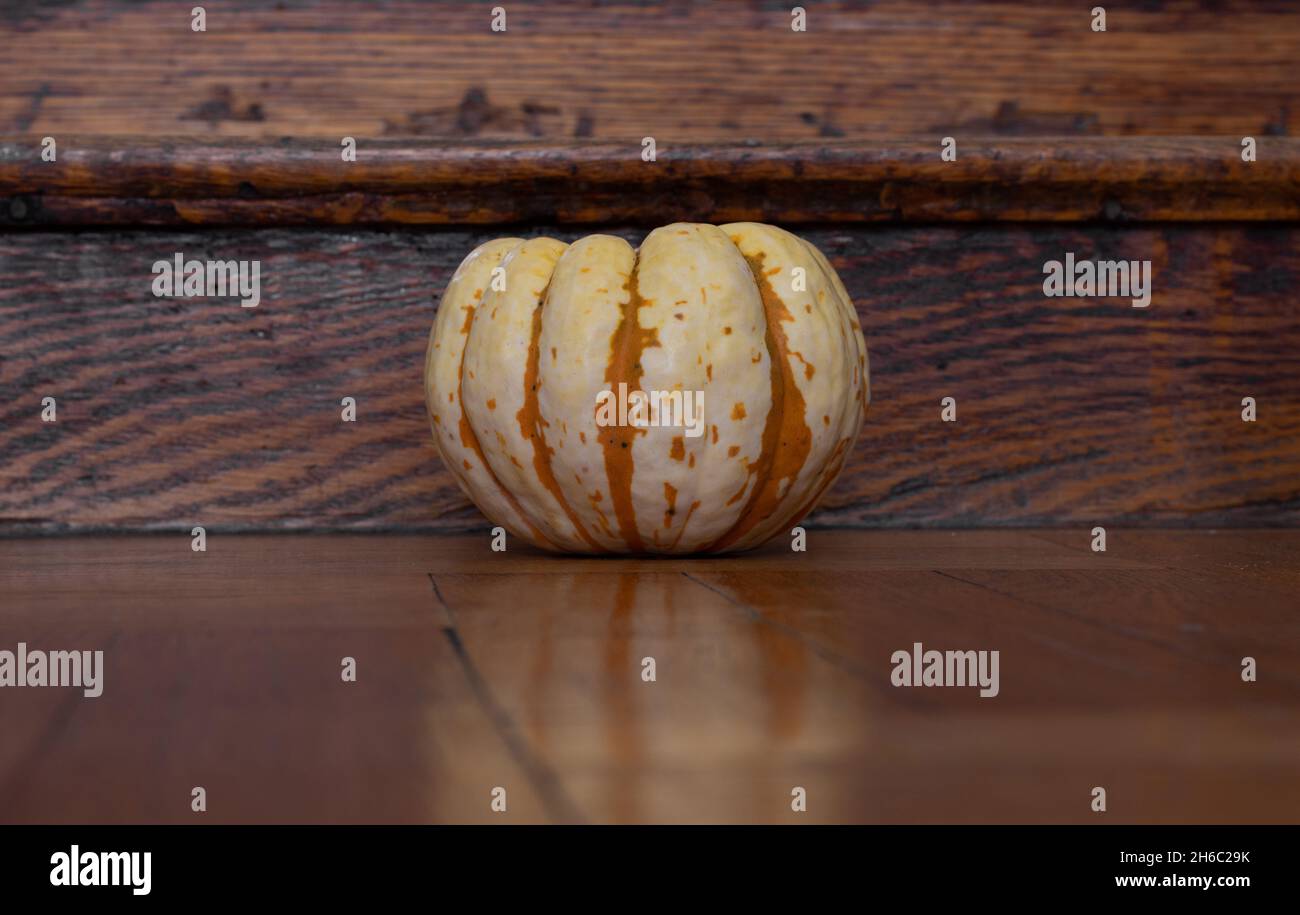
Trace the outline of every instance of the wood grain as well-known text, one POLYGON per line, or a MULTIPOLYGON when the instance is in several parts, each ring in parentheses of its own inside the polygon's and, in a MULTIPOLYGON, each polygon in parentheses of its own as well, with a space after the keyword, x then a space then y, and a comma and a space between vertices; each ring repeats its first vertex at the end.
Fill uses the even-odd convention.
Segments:
MULTIPOLYGON (((805 233, 835 264, 857 304, 871 355, 873 403, 862 438, 811 522, 817 526, 1146 525, 1294 525, 1300 516, 1300 306, 1295 299, 1300 241, 1296 227, 1215 225, 818 228, 805 233), (1153 260, 1154 294, 1149 309, 1134 309, 1127 299, 1043 298, 1042 265, 1070 251, 1081 257, 1153 260), (940 399, 957 398, 958 422, 940 422, 940 399), (1258 403, 1258 422, 1241 422, 1241 400, 1250 395, 1258 403)), ((5 283, 0 289, 0 533, 160 529, 483 530, 487 523, 465 500, 435 456, 421 395, 422 358, 438 295, 465 253, 495 232, 206 231, 0 234, 5 283), (233 299, 161 299, 151 295, 151 264, 179 252, 198 259, 259 259, 264 301, 248 310, 233 299), (340 400, 357 397, 358 422, 340 422, 340 400), (58 423, 40 421, 44 396, 58 398, 58 423)), ((641 229, 609 230, 637 243, 641 229)))
POLYGON ((719 138, 796 139, 927 136, 1164 135, 1271 136, 1296 134, 1300 116, 1300 10, 1289 2, 1159 2, 1109 6, 1106 33, 1091 31, 1091 6, 1068 1, 982 3, 900 0, 808 3, 808 32, 790 31, 790 5, 761 2, 510 2, 507 33, 490 31, 492 2, 382 3, 235 0, 208 7, 207 32, 190 31, 190 8, 158 0, 35 4, 5 0, 0 12, 0 132, 35 136, 101 133, 152 136, 324 137, 603 138, 635 143, 650 134, 666 146, 719 138))
POLYGON ((1087 532, 813 532, 806 554, 779 544, 748 556, 697 560, 561 559, 520 548, 494 555, 480 536, 213 536, 204 554, 192 553, 187 536, 0 539, 1 648, 105 650, 104 693, 92 701, 55 689, 0 689, 0 822, 195 822, 188 805, 194 784, 208 789, 207 822, 1096 822, 1088 804, 1094 784, 1108 788, 1107 822, 1294 822, 1300 815, 1294 777, 1300 758, 1300 640, 1292 586, 1278 577, 1300 569, 1300 531, 1167 532, 1116 529, 1104 554, 1090 552, 1087 532), (999 651, 1000 694, 987 700, 968 689, 901 689, 890 686, 891 654, 918 641, 928 648, 999 651), (808 790, 808 813, 789 810, 794 785, 808 790), (1258 683, 1240 681, 1241 657, 1258 661, 1258 683), (508 790, 507 813, 489 811, 490 791, 508 790), (357 682, 340 682, 342 657, 357 660, 357 682), (645 657, 656 658, 656 682, 640 679, 645 657))
POLYGON ((1254 162, 1242 162, 1239 138, 1039 139, 962 137, 956 161, 942 161, 939 142, 929 139, 666 146, 653 162, 642 161, 640 142, 563 144, 401 141, 363 143, 354 162, 343 161, 337 141, 203 141, 64 137, 56 162, 42 161, 39 142, 0 142, 0 227, 489 224, 513 223, 576 224, 761 221, 785 224, 875 222, 1300 220, 1300 139, 1262 138, 1254 162))

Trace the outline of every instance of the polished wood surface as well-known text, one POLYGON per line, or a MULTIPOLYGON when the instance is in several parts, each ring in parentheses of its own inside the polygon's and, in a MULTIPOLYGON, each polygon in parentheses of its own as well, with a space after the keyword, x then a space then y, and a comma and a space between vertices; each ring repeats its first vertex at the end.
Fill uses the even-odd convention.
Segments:
POLYGON ((66 689, 0 688, 0 822, 448 821, 457 822, 1295 822, 1300 815, 1295 773, 1300 765, 1300 531, 1149 531, 1114 528, 1105 553, 1091 552, 1089 530, 970 532, 812 532, 806 554, 779 543, 745 557, 690 560, 561 559, 520 548, 491 553, 487 536, 213 536, 200 554, 185 535, 0 540, 0 649, 103 649, 106 670, 100 699, 66 689), (1000 694, 984 700, 969 688, 893 688, 890 655, 918 640, 928 648, 1000 651, 1000 694), (190 791, 207 788, 208 813, 190 812, 190 791), (1107 813, 1089 809, 1094 786, 1107 788, 1107 813), (1241 681, 1242 657, 1257 659, 1258 682, 1241 681), (357 683, 341 682, 343 657, 357 659, 357 683), (806 788, 808 812, 791 812, 791 791, 806 788), (496 786, 508 790, 505 814, 489 807, 496 786), (656 659, 656 682, 640 677, 645 657, 656 659))
POLYGON ((1286 1, 1206 3, 1185 0, 1107 5, 1107 32, 1092 31, 1092 5, 1066 0, 982 3, 895 0, 807 3, 807 32, 791 32, 791 5, 762 2, 516 2, 384 3, 230 0, 207 6, 207 32, 191 32, 191 4, 89 0, 49 4, 2 0, 0 12, 0 133, 237 136, 520 138, 658 139, 665 144, 730 137, 766 140, 996 134, 1010 136, 1168 135, 1281 136, 1300 134, 1296 89, 1300 64, 1300 9, 1286 1), (508 8, 507 32, 490 30, 494 5, 508 8))
MULTIPOLYGON (((1091 525, 1295 525, 1300 518, 1300 306, 1295 294, 1300 238, 1292 225, 822 227, 802 233, 827 253, 856 301, 870 353, 874 400, 859 443, 811 523, 872 526, 1091 525), (1133 308, 1128 299, 1044 298, 1042 264, 1069 251, 1080 258, 1151 258, 1154 290, 1150 308, 1133 308), (957 422, 940 421, 941 398, 957 400, 957 422), (1241 400, 1256 398, 1258 421, 1242 422, 1241 400)), ((157 529, 463 529, 482 523, 435 455, 419 380, 436 298, 467 251, 503 231, 275 231, 0 233, 6 282, 0 286, 0 534, 157 529), (150 265, 175 255, 261 261, 262 304, 246 310, 233 299, 155 299, 150 265), (339 421, 344 396, 357 398, 357 423, 339 421), (58 399, 58 422, 40 421, 45 396, 58 399)), ((579 237, 580 230, 534 228, 527 233, 579 237)), ((607 228, 638 244, 643 228, 607 228)))
POLYGON ((98 226, 266 226, 573 224, 762 221, 787 225, 1015 221, 1131 223, 1300 220, 1300 139, 1259 137, 1254 162, 1243 161, 1239 137, 1029 139, 962 135, 953 161, 944 161, 938 137, 867 141, 820 140, 778 143, 664 144, 645 162, 640 141, 604 142, 363 141, 353 161, 344 161, 340 142, 303 139, 214 140, 63 136, 54 162, 43 161, 36 138, 0 141, 0 226, 11 228, 98 226))

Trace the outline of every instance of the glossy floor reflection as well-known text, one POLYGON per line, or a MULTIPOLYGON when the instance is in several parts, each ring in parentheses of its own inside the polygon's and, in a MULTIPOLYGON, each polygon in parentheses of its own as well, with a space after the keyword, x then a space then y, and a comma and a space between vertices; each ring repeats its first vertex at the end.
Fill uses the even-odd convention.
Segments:
POLYGON ((1109 821, 1296 821, 1300 808, 1300 531, 1113 532, 1108 553, 1091 553, 1085 532, 812 532, 804 555, 773 547, 746 557, 691 560, 560 559, 520 549, 493 555, 484 537, 211 535, 206 554, 191 554, 185 535, 0 541, 0 648, 103 649, 105 691, 97 700, 65 688, 0 688, 0 822, 337 822, 1091 822, 1090 791, 1106 786, 1109 821), (890 656, 917 641, 929 648, 999 651, 1001 683, 996 699, 962 687, 893 687, 890 656), (1241 658, 1256 658, 1258 682, 1241 681, 1241 658), (207 813, 190 810, 194 786, 207 789, 207 813), (340 678, 344 657, 356 661, 356 683, 340 678), (806 791, 807 812, 790 809, 793 789, 806 791), (506 812, 491 809, 494 788, 505 788, 506 812))

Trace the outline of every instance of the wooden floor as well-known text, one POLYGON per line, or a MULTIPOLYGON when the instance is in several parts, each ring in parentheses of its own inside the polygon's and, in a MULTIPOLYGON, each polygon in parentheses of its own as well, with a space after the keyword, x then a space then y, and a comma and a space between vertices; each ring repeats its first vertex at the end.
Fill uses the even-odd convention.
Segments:
POLYGON ((1062 531, 880 532, 812 531, 806 554, 779 543, 750 556, 677 561, 557 559, 520 548, 494 555, 485 536, 212 535, 206 553, 192 553, 187 534, 0 540, 0 649, 103 649, 106 667, 103 697, 88 700, 76 689, 0 688, 0 822, 202 821, 631 822, 1257 822, 1300 821, 1300 531, 1111 531, 1107 553, 1092 553, 1087 530, 1062 531), (999 650, 1000 695, 981 699, 973 689, 891 687, 891 653, 920 641, 928 648, 999 650), (1093 786, 1107 788, 1107 813, 1089 810, 1093 786), (193 786, 207 789, 208 812, 189 810, 193 786), (1259 682, 1241 681, 1242 657, 1257 659, 1259 682), (791 812, 791 789, 806 788, 808 812, 791 812), (343 657, 356 658, 357 683, 341 681, 343 657), (491 791, 506 788, 507 812, 491 811, 491 791), (645 657, 655 658, 656 682, 641 679, 645 657))

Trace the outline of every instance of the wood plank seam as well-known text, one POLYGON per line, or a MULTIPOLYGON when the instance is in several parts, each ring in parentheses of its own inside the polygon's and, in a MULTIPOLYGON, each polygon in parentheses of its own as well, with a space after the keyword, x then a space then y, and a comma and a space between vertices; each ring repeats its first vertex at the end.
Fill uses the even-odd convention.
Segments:
POLYGON ((458 661, 470 689, 504 745, 529 780, 553 822, 571 824, 581 824, 587 821, 573 800, 569 797, 557 772, 530 744, 510 714, 500 702, 479 670, 461 637, 453 609, 443 596, 434 573, 427 573, 436 607, 440 610, 443 620, 439 627, 458 661))
MULTIPOLYGON (((954 573, 935 570, 934 574, 986 591, 1006 599, 1026 603, 1048 612, 1068 617, 1087 626, 1129 639, 1142 642, 1174 655, 1207 664, 1213 667, 1234 666, 1241 658, 1222 654, 1209 654, 1186 651, 1176 644, 1121 625, 1108 624, 1103 619, 1086 616, 1070 610, 1002 590, 983 583, 964 578, 954 573)), ((1300 679, 1285 670, 1275 675, 1286 682, 1300 686, 1300 679)))
POLYGON ((679 573, 689 581, 717 595, 755 624, 770 628, 794 640, 811 651, 818 657, 856 678, 872 685, 879 685, 866 669, 796 629, 773 619, 752 606, 721 589, 686 571, 679 573))

